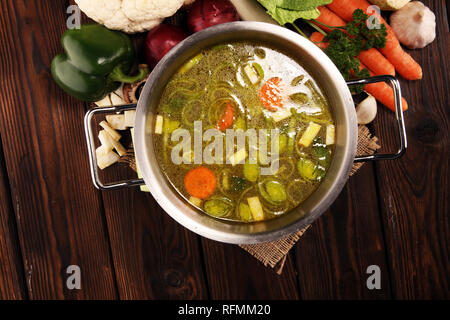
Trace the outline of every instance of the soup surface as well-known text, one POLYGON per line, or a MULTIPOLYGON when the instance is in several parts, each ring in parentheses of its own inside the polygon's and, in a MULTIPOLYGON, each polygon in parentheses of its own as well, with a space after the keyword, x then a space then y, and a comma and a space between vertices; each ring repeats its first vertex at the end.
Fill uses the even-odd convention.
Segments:
POLYGON ((185 199, 205 213, 218 218, 247 222, 269 219, 285 213, 305 200, 318 186, 325 175, 331 161, 335 136, 334 122, 327 100, 314 80, 302 66, 285 54, 263 45, 249 42, 237 42, 216 46, 203 51, 184 64, 169 81, 160 99, 155 122, 155 148, 160 166, 173 186, 185 199))

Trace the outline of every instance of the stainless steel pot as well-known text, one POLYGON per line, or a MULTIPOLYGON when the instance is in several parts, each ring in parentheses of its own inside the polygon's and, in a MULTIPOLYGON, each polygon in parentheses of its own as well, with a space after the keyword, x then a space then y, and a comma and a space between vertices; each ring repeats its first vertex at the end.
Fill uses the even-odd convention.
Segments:
POLYGON ((333 202, 341 191, 349 176, 350 169, 355 161, 364 161, 382 159, 391 159, 399 157, 406 150, 406 136, 400 97, 401 97, 399 82, 393 76, 380 76, 356 81, 346 82, 331 60, 313 43, 299 35, 284 28, 270 24, 257 22, 235 22, 216 26, 194 34, 172 49, 160 62, 152 72, 144 87, 138 102, 134 133, 135 137, 135 151, 138 165, 142 173, 143 179, 104 184, 99 180, 95 158, 94 139, 91 122, 93 114, 101 112, 113 112, 134 108, 134 105, 93 109, 86 114, 85 123, 93 182, 98 189, 107 190, 113 188, 138 185, 145 182, 157 202, 176 221, 197 234, 218 241, 239 244, 249 244, 275 240, 297 231, 316 220, 333 202), (249 40, 266 44, 290 55, 308 70, 324 91, 331 104, 336 124, 336 144, 334 157, 324 180, 312 195, 295 209, 275 219, 247 224, 219 220, 202 213, 185 202, 172 187, 159 167, 155 154, 153 139, 153 130, 155 111, 164 88, 171 76, 184 62, 204 48, 217 44, 241 40, 249 40), (357 122, 354 104, 348 85, 372 83, 380 81, 389 81, 395 89, 396 111, 400 147, 396 153, 356 157, 357 133, 357 122))

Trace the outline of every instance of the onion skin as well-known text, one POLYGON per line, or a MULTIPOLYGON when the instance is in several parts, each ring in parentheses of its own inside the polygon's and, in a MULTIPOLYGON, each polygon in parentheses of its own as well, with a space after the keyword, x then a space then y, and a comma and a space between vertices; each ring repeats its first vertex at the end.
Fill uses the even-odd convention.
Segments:
POLYGON ((239 16, 236 9, 229 0, 196 0, 189 10, 188 19, 188 27, 191 32, 194 33, 207 28, 215 25, 239 20, 239 16))
POLYGON ((153 69, 157 64, 164 56, 168 52, 176 45, 180 42, 184 40, 188 35, 180 28, 176 26, 168 24, 162 24, 152 29, 147 35, 144 45, 145 55, 147 63, 153 69))

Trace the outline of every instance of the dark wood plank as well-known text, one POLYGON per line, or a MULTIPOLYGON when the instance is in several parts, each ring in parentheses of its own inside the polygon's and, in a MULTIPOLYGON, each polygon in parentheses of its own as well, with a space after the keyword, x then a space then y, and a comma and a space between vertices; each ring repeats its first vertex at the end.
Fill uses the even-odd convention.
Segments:
MULTIPOLYGON (((448 73, 449 69, 448 57, 449 41, 448 17, 444 0, 438 1, 424 1, 437 16, 437 38, 432 44, 421 50, 411 51, 412 56, 423 66, 424 76, 421 81, 402 81, 402 88, 411 108, 406 114, 407 132, 409 143, 407 152, 400 160, 377 163, 376 168, 381 199, 381 210, 384 223, 392 277, 394 298, 412 299, 450 298, 450 261, 449 196, 450 121, 448 73)), ((395 129, 392 117, 385 117, 382 109, 383 115, 376 125, 377 134, 382 138, 383 145, 392 149, 396 140, 395 129)))
MULTIPOLYGON (((159 206, 150 194, 142 192, 137 188, 132 188, 102 193, 116 276, 120 299, 204 299, 208 297, 208 290, 197 235, 184 228, 168 216, 159 206)), ((136 177, 136 173, 122 164, 106 170, 102 174, 104 181, 114 181, 136 177)), ((146 34, 137 34, 132 36, 136 51, 139 60, 144 62, 142 46, 146 34)), ((171 18, 167 22, 179 25, 183 24, 185 13, 181 11, 171 18)), ((130 141, 129 137, 124 139, 130 141)))
POLYGON ((17 236, 17 232, 14 217, 14 213, 10 198, 9 185, 7 178, 6 170, 3 157, 3 151, 0 143, 0 300, 10 300, 25 299, 27 296, 25 286, 23 271, 23 264, 20 255, 20 249, 17 236))
POLYGON ((374 174, 372 165, 366 164, 351 178, 335 202, 327 212, 312 225, 295 247, 296 261, 302 299, 385 299, 390 298, 389 272, 386 261, 384 241, 378 207, 374 174), (367 276, 366 271, 369 265, 376 265, 380 267, 381 273, 381 290, 369 290, 366 285, 367 276))
POLYGON ((117 297, 105 226, 102 220, 101 202, 90 181, 83 130, 84 105, 71 99, 58 88, 51 78, 49 67, 52 57, 62 50, 59 39, 65 27, 67 1, 9 1, 0 2, 0 53, 2 85, 0 89, 0 133, 2 137, 13 202, 25 267, 28 294, 31 299, 94 298, 108 299, 117 297), (67 290, 66 285, 66 269, 71 263, 81 267, 82 290, 67 290))
MULTIPOLYGON (((184 228, 168 216, 159 206, 150 194, 141 192, 138 187, 115 191, 103 192, 103 198, 119 293, 121 299, 203 299, 208 297, 206 280, 204 274, 198 240, 198 236, 184 228)), ((115 180, 126 177, 133 178, 137 175, 129 169, 123 167, 119 169, 117 167, 112 170, 105 172, 105 179, 115 180)))
POLYGON ((211 299, 262 299, 285 300, 292 300, 299 299, 298 289, 293 261, 290 255, 286 261, 282 274, 278 275, 272 270, 261 263, 249 254, 236 245, 226 244, 202 238, 202 244, 204 251, 204 258, 210 291, 211 299))

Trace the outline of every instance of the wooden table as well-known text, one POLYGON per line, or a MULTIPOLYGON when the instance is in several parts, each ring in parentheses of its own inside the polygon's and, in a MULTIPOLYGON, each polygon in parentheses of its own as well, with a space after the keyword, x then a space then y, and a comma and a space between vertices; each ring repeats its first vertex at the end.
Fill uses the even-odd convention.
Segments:
MULTIPOLYGON (((283 273, 279 276, 238 247, 207 240, 183 228, 162 211, 150 195, 133 188, 100 193, 91 184, 82 118, 89 107, 64 94, 53 82, 49 68, 52 57, 61 51, 60 37, 65 29, 67 1, 7 0, 0 2, 0 55, 1 59, 0 118, 0 298, 6 299, 285 299, 381 299, 450 298, 449 179, 449 42, 448 16, 445 1, 424 1, 437 15, 437 40, 424 49, 410 52, 424 68, 423 81, 401 81, 403 92, 411 105, 406 117, 409 148, 400 160, 367 164, 350 180, 335 203, 307 232, 290 253, 283 273), (368 265, 378 265, 381 270, 381 290, 368 290, 366 285, 368 265), (81 269, 81 290, 69 290, 66 285, 68 265, 78 265, 81 269)), ((384 151, 394 150, 396 138, 393 114, 380 106, 376 123, 370 128, 380 139, 384 151)), ((108 171, 111 179, 133 174, 125 169, 108 171)))

